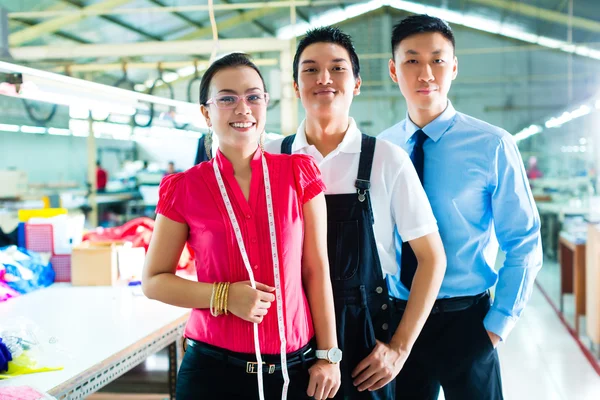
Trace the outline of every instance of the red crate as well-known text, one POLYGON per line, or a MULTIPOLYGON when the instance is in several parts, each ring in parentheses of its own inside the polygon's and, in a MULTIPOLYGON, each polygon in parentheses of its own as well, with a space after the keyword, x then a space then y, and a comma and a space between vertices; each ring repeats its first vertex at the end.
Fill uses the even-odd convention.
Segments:
POLYGON ((50 260, 52 267, 55 272, 55 282, 71 282, 71 254, 66 254, 64 255, 53 255, 50 260))
POLYGON ((54 247, 53 226, 50 224, 29 224, 25 223, 25 247, 29 250, 42 253, 50 253, 51 255, 50 261, 53 269, 55 272, 55 282, 71 282, 71 254, 54 254, 54 247))
POLYGON ((50 224, 29 224, 25 223, 25 247, 29 250, 37 252, 41 252, 54 254, 53 226, 50 224))

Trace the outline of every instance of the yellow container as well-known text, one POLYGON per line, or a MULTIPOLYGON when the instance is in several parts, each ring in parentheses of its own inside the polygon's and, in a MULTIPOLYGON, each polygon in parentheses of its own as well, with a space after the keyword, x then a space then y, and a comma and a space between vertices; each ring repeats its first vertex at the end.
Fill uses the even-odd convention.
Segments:
POLYGON ((46 208, 42 209, 20 209, 18 212, 18 217, 20 222, 28 222, 32 218, 50 218, 58 215, 67 214, 67 209, 63 208, 46 208))

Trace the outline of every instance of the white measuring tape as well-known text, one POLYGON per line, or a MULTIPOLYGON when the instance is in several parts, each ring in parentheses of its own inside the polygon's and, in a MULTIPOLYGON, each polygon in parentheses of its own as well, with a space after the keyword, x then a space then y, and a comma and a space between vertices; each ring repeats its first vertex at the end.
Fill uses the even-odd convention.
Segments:
MULTIPOLYGON (((276 292, 275 290, 279 334, 281 345, 280 352, 282 371, 284 382, 282 393, 282 400, 286 400, 290 380, 287 368, 286 344, 281 285, 278 253, 270 181, 267 163, 264 154, 261 154, 265 188, 273 264, 273 268, 276 292)), ((216 159, 213 159, 213 167, 220 191, 233 227, 240 251, 243 260, 251 282, 252 287, 256 290, 256 284, 253 273, 245 247, 239 224, 235 215, 220 172, 216 159)), ((258 330, 258 324, 253 324, 255 350, 258 366, 258 373, 257 375, 260 400, 264 400, 263 375, 262 377, 263 365, 260 349, 258 330)))

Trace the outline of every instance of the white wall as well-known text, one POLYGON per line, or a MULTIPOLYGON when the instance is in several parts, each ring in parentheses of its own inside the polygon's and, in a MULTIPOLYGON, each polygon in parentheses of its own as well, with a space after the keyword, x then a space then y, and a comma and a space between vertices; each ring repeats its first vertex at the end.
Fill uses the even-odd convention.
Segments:
MULTIPOLYGON (((0 132, 0 169, 12 168, 27 171, 29 183, 69 182, 73 181, 83 186, 87 179, 87 139, 82 137, 42 135, 24 133, 0 132)), ((97 139, 97 148, 108 148, 131 149, 134 143, 114 140, 97 139)), ((102 152, 107 156, 102 160, 109 173, 113 173, 118 167, 117 158, 111 153, 102 152)))
MULTIPOLYGON (((0 131, 0 169, 12 168, 27 171, 29 182, 34 183, 40 183, 74 181, 81 185, 86 181, 87 173, 87 138, 67 136, 37 135, 33 134, 4 132, 0 131)), ((168 161, 174 161, 177 168, 183 170, 192 166, 195 158, 198 140, 189 138, 175 138, 163 137, 159 139, 149 138, 137 142, 103 139, 95 139, 103 167, 109 172, 109 176, 117 172, 123 159, 119 159, 116 150, 122 150, 120 157, 130 154, 135 149, 138 155, 138 159, 158 163, 160 167, 165 168, 168 161)))

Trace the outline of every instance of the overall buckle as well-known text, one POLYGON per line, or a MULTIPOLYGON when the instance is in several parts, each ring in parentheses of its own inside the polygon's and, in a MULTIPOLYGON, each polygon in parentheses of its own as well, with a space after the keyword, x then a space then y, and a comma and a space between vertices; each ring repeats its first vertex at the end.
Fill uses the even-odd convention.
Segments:
POLYGON ((364 202, 366 198, 366 195, 370 188, 370 181, 366 180, 358 179, 356 179, 355 184, 356 190, 357 188, 358 199, 360 202, 364 202))
POLYGON ((368 189, 362 191, 362 193, 361 194, 361 189, 357 189, 358 199, 361 203, 365 201, 366 199, 366 195, 368 191, 368 189))

